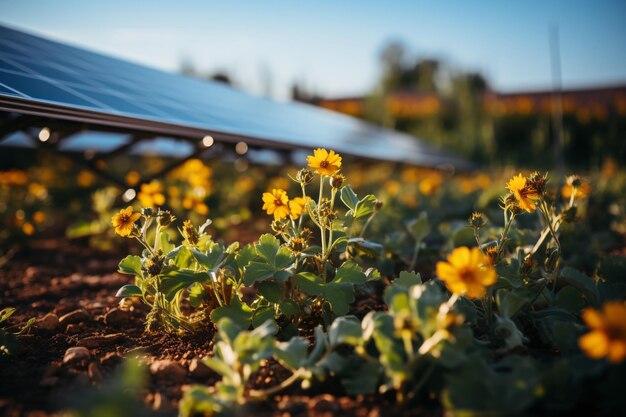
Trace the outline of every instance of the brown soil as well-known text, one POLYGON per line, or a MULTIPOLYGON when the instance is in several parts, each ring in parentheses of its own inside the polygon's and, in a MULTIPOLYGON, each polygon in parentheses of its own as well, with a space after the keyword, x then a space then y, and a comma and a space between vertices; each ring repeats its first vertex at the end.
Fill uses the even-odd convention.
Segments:
MULTIPOLYGON (((59 324, 55 330, 45 330, 35 326, 19 337, 20 352, 0 360, 0 414, 8 416, 46 416, 56 414, 68 408, 77 392, 96 388, 114 372, 125 356, 138 355, 146 364, 165 359, 179 363, 185 371, 174 381, 151 374, 142 398, 147 408, 161 415, 176 415, 178 402, 184 390, 191 384, 214 384, 219 377, 210 371, 201 378, 193 377, 188 369, 192 360, 207 355, 211 349, 214 331, 211 327, 194 335, 172 335, 158 331, 144 332, 145 308, 137 303, 131 312, 120 311, 115 293, 119 287, 130 282, 130 277, 115 273, 121 254, 98 252, 74 242, 51 240, 40 242, 37 247, 24 251, 0 269, 0 308, 14 307, 18 310, 9 323, 13 325, 26 322, 31 317, 41 318, 50 312, 60 317, 76 311, 76 322, 59 324), (87 359, 63 364, 66 349, 77 346, 86 346, 91 356, 87 359)), ((265 402, 252 404, 244 413, 262 416, 389 416, 440 415, 438 408, 430 404, 426 408, 398 407, 391 396, 347 396, 336 382, 328 381, 307 391, 293 387, 265 402)), ((290 374, 278 364, 271 361, 253 380, 254 387, 272 386, 290 374)), ((354 306, 359 310, 379 307, 378 300, 362 300, 354 306)))

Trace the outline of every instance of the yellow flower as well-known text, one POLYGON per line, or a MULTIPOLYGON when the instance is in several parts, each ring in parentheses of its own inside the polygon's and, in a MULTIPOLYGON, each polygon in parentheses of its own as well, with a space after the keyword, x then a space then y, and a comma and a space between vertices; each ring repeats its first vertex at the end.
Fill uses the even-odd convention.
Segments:
POLYGON ((301 215, 305 207, 307 202, 312 199, 307 195, 306 200, 302 197, 297 197, 289 201, 288 203, 290 214, 293 220, 297 220, 301 215))
POLYGON ((114 215, 112 218, 112 224, 115 228, 115 232, 121 236, 129 236, 133 230, 134 224, 142 215, 139 213, 133 213, 133 209, 130 205, 126 209, 122 209, 119 213, 114 215))
POLYGON ((591 308, 585 309, 582 314, 582 318, 590 329, 590 332, 582 336, 579 340, 579 345, 588 357, 595 359, 600 359, 606 357, 612 363, 618 363, 622 361, 626 358, 626 306, 623 302, 615 301, 611 301, 604 304, 601 311, 591 308))
POLYGON ((318 148, 314 150, 314 155, 308 157, 307 155, 308 167, 315 169, 318 174, 330 176, 336 173, 341 167, 342 157, 332 150, 329 152, 325 149, 318 148))
POLYGON ((141 185, 140 193, 138 195, 140 202, 143 207, 151 207, 162 206, 165 202, 165 197, 163 194, 163 188, 162 184, 157 181, 153 181, 149 183, 141 185))
POLYGON ((496 272, 490 265, 490 261, 489 257, 483 254, 479 248, 460 247, 453 250, 451 254, 447 256, 447 262, 438 262, 436 266, 436 271, 437 275, 446 285, 451 292, 461 295, 465 295, 470 298, 479 298, 485 295, 485 287, 496 283, 496 272))
POLYGON ((287 194, 284 190, 280 189, 272 189, 272 191, 264 193, 262 198, 264 203, 262 209, 267 211, 267 214, 271 215, 273 214, 275 220, 281 220, 287 217, 290 213, 289 206, 289 202, 287 194))
POLYGON ((204 191, 200 188, 193 192, 187 193, 185 197, 182 202, 183 207, 188 210, 194 210, 199 214, 204 216, 208 215, 209 211, 208 206, 204 203, 205 196, 204 191))
POLYGON ((564 199, 570 199, 575 188, 576 191, 575 197, 584 198, 588 197, 591 191, 591 186, 588 182, 577 176, 571 176, 567 178, 566 184, 561 188, 561 194, 564 199))
POLYGON ((533 200, 539 199, 538 193, 532 188, 527 185, 527 179, 520 173, 508 182, 506 188, 513 194, 519 205, 522 209, 528 212, 533 212, 536 208, 535 202, 533 200))

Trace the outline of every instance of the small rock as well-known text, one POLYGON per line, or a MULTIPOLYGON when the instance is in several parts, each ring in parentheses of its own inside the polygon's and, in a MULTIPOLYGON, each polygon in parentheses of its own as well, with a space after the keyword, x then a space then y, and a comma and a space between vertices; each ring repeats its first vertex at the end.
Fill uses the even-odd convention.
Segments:
POLYGON ((118 308, 113 308, 105 314, 104 319, 105 324, 115 326, 120 325, 129 321, 130 315, 128 311, 125 311, 118 308))
POLYGON ((123 357, 115 352, 109 352, 103 356, 100 360, 101 365, 105 367, 112 367, 120 363, 123 359, 123 357))
POLYGON ((68 349, 65 353, 63 360, 63 364, 69 364, 69 363, 82 361, 90 358, 90 353, 88 349, 84 347, 73 347, 68 349))
POLYGON ((59 326, 59 319, 57 315, 53 313, 48 313, 40 319, 38 320, 37 325, 40 329, 51 331, 57 329, 59 326))
POLYGON ((75 334, 80 332, 80 329, 78 325, 76 324, 69 324, 67 327, 65 332, 68 334, 75 334))
POLYGON ((204 364, 199 358, 193 358, 189 366, 189 371, 192 377, 199 379, 208 379, 212 374, 211 369, 204 364))
POLYGON ((315 414, 323 414, 334 415, 338 412, 340 408, 335 398, 328 394, 324 394, 319 397, 311 407, 315 414))
POLYGON ((80 340, 80 344, 86 347, 91 348, 96 348, 101 346, 105 346, 119 341, 126 338, 125 334, 121 333, 116 333, 114 334, 110 334, 102 336, 92 336, 84 338, 80 340))
POLYGON ((79 309, 74 311, 73 311, 64 315, 59 318, 59 323, 62 325, 74 324, 85 321, 90 319, 90 316, 85 309, 79 309))
POLYGON ((88 369, 87 373, 90 380, 95 381, 100 381, 104 378, 103 377, 102 373, 99 367, 95 362, 91 362, 88 367, 88 369))
POLYGON ((153 375, 157 378, 170 382, 175 383, 182 383, 185 379, 187 375, 187 371, 177 362, 170 360, 164 359, 166 360, 158 360, 154 362, 150 365, 150 370, 153 375))

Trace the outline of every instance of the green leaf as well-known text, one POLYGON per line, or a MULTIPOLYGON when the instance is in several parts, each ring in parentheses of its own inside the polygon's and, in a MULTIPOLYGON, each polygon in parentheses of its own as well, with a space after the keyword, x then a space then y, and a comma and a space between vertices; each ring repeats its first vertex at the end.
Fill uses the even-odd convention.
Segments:
POLYGON ((401 271, 398 277, 393 281, 393 285, 394 285, 408 289, 414 285, 423 284, 421 277, 419 273, 405 271, 401 271))
POLYGON ((372 242, 359 237, 360 238, 352 238, 348 240, 348 245, 352 250, 356 250, 368 256, 373 257, 380 256, 384 249, 382 245, 378 243, 372 242))
POLYGON ((134 285, 125 285, 120 288, 116 294, 116 297, 129 297, 142 296, 142 292, 140 288, 138 286, 134 285))
POLYGON ((291 300, 283 300, 280 304, 280 309, 282 313, 283 314, 288 317, 297 315, 300 312, 299 307, 297 303, 291 300))
POLYGON ((260 238, 258 242, 255 246, 258 255, 262 257, 268 264, 274 266, 275 264, 276 255, 280 247, 280 243, 278 239, 274 236, 270 234, 263 234, 260 238))
POLYGON ((268 301, 275 303, 280 303, 282 297, 281 288, 276 282, 268 281, 257 282, 257 288, 260 295, 268 301))
POLYGON ((300 337, 293 337, 287 342, 282 342, 278 343, 274 354, 277 360, 285 367, 294 371, 304 366, 307 358, 309 341, 307 339, 300 337))
POLYGON ((352 212, 356 212, 357 204, 360 202, 356 194, 350 186, 346 185, 341 189, 340 196, 341 200, 352 212))
POLYGON ((568 311, 574 314, 578 315, 583 308, 587 305, 587 303, 581 292, 573 286, 566 286, 559 291, 556 296, 556 300, 555 305, 568 311))
POLYGON ((430 227, 428 219, 426 212, 421 212, 418 217, 418 218, 411 221, 407 224, 408 229, 416 241, 421 241, 430 231, 430 227))
POLYGON ((249 262, 257 258, 256 250, 252 244, 247 244, 239 251, 235 257, 235 261, 239 269, 243 269, 247 266, 249 262))
POLYGON ((379 385, 380 373, 380 366, 377 362, 371 361, 364 361, 360 366, 351 369, 348 376, 341 379, 341 383, 348 393, 353 395, 366 394, 370 394, 375 392, 379 385))
POLYGON ((309 272, 301 272, 294 277, 299 286, 302 291, 309 295, 317 296, 323 294, 324 290, 324 280, 317 275, 309 272))
POLYGON ((171 301, 179 291, 186 289, 196 282, 203 283, 209 282, 210 278, 209 274, 205 272, 199 272, 183 269, 181 270, 172 270, 163 275, 160 283, 159 290, 164 293, 167 300, 171 301))
POLYGON ((175 245, 170 242, 169 238, 169 234, 166 232, 161 232, 159 238, 159 244, 157 249, 161 249, 164 253, 168 253, 172 251, 175 247, 175 245))
POLYGON ((265 263, 258 262, 252 261, 247 266, 244 271, 243 281, 244 285, 249 286, 256 282, 264 280, 273 277, 275 270, 272 266, 265 263))
POLYGON ((585 275, 573 268, 567 266, 562 269, 559 279, 561 283, 565 283, 573 286, 578 289, 592 306, 597 307, 599 306, 599 293, 597 288, 593 279, 585 275))
POLYGON ((247 304, 243 302, 236 296, 231 299, 231 303, 226 306, 222 306, 215 309, 210 313, 210 318, 213 323, 217 323, 224 318, 229 318, 233 322, 242 328, 246 328, 249 326, 252 315, 252 309, 247 304))
POLYGON ((206 294, 206 289, 202 284, 198 283, 194 283, 189 290, 189 302, 192 307, 198 308, 205 298, 206 294))
POLYGON ((343 283, 335 283, 331 282, 324 286, 324 296, 329 302, 334 313, 340 316, 344 315, 348 313, 350 304, 355 301, 353 287, 351 284, 343 283))
POLYGON ((496 299, 500 313, 507 318, 511 318, 527 303, 531 301, 530 297, 525 297, 515 291, 499 290, 497 293, 496 299))
POLYGON ((355 316, 348 316, 344 317, 339 317, 333 321, 328 331, 329 342, 331 347, 335 347, 343 343, 354 346, 359 345, 363 343, 362 332, 360 321, 355 316))
POLYGON ((372 214, 374 210, 375 206, 377 202, 377 198, 373 195, 367 195, 357 203, 356 207, 354 211, 354 218, 360 218, 368 216, 372 214))
POLYGON ((206 357, 201 361, 211 369, 220 375, 224 377, 230 377, 234 376, 235 372, 231 365, 224 362, 218 358, 212 357, 206 357))
POLYGON ((335 277, 331 282, 339 283, 364 284, 367 280, 366 276, 359 265, 352 261, 346 261, 337 269, 335 277))
POLYGON ((224 254, 224 248, 220 245, 215 245, 206 253, 204 253, 199 250, 195 248, 192 248, 191 251, 198 264, 207 270, 211 271, 216 270, 219 266, 224 254))
POLYGON ((260 307, 254 311, 252 318, 252 324, 255 328, 260 326, 266 322, 266 321, 274 319, 275 313, 273 307, 260 307))
POLYGON ((124 258, 119 264, 118 268, 118 272, 123 274, 136 275, 140 277, 144 276, 143 275, 142 270, 142 266, 141 257, 134 255, 129 255, 124 258))

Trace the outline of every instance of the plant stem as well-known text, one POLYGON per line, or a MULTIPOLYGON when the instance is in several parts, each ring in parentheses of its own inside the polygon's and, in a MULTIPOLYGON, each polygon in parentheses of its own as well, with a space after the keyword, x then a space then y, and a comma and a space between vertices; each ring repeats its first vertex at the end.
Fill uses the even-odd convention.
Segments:
POLYGON ((408 269, 410 271, 415 271, 415 269, 420 249, 422 241, 422 239, 417 239, 416 242, 410 266, 408 269))
POLYGON ((322 201, 323 193, 324 180, 325 176, 320 176, 320 185, 318 201, 318 219, 320 220, 319 229, 320 227, 321 236, 322 254, 324 255, 326 251, 325 227, 320 217, 320 206, 322 201))
POLYGON ((376 216, 377 212, 378 211, 374 211, 368 218, 366 222, 360 232, 359 237, 363 237, 365 232, 375 216, 376 216))
POLYGON ((260 390, 249 390, 248 397, 257 399, 264 398, 268 396, 272 395, 286 388, 295 382, 302 377, 305 373, 300 369, 299 369, 290 376, 279 384, 269 388, 260 390))

